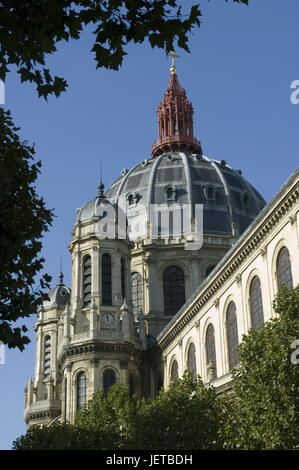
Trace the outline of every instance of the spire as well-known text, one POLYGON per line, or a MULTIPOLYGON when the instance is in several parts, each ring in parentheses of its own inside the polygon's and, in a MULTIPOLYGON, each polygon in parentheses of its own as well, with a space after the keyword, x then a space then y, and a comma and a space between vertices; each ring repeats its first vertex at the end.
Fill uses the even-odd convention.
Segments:
POLYGON ((188 151, 194 153, 202 153, 201 144, 193 135, 193 106, 187 99, 185 90, 180 84, 177 76, 177 72, 174 63, 174 57, 177 57, 173 51, 169 55, 172 59, 172 65, 170 69, 171 75, 169 84, 163 98, 163 102, 159 104, 157 112, 158 120, 159 137, 152 147, 152 157, 154 158, 165 153, 172 151, 188 151))
POLYGON ((60 272, 59 277, 59 281, 58 285, 62 285, 60 286, 64 285, 64 276, 62 272, 60 272))
POLYGON ((61 253, 60 262, 60 268, 59 281, 58 285, 62 285, 60 286, 64 285, 64 276, 62 272, 62 255, 61 253))
POLYGON ((174 62, 174 58, 180 58, 180 56, 176 55, 175 55, 174 51, 170 51, 170 53, 166 55, 172 57, 172 65, 170 69, 171 75, 175 74, 175 76, 177 72, 174 62))
POLYGON ((104 197, 104 185, 102 181, 102 162, 101 160, 100 173, 100 184, 98 185, 99 193, 99 197, 102 198, 104 197))

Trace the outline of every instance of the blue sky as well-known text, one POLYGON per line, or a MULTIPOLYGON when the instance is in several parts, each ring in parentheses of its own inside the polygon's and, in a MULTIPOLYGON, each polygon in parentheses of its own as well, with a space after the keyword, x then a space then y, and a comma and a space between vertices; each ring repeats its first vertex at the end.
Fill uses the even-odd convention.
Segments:
MULTIPOLYGON (((42 172, 37 185, 39 193, 44 197, 49 208, 54 208, 56 216, 52 227, 43 239, 43 255, 46 260, 44 270, 53 276, 53 285, 57 281, 62 253, 65 282, 70 285, 71 264, 67 247, 70 241, 76 210, 97 194, 101 159, 103 163, 103 176, 106 187, 119 176, 123 168, 129 169, 138 162, 150 156, 152 143, 157 138, 157 125, 156 110, 169 82, 169 69, 171 61, 162 50, 153 50, 146 44, 129 47, 128 54, 120 71, 96 70, 92 49, 92 33, 84 32, 80 41, 60 45, 57 53, 49 57, 48 64, 54 73, 67 79, 69 86, 67 92, 58 99, 50 96, 48 103, 38 98, 33 85, 21 84, 15 70, 9 74, 5 83, 6 99, 5 109, 9 109, 22 138, 35 143, 37 157, 42 160, 42 172)), ((234 168, 240 168, 244 177, 254 185, 268 202, 298 165, 299 129, 299 105, 293 105, 290 100, 292 80, 299 80, 298 54, 299 34, 298 22, 299 12, 299 0, 249 0, 250 6, 233 4, 233 2, 202 0, 201 5, 203 15, 201 29, 192 34, 190 43, 191 54, 177 50, 181 58, 176 61, 179 79, 193 105, 195 136, 201 140, 204 154, 210 158, 223 159, 234 168)), ((6 363, 0 367, 0 449, 10 449, 13 440, 26 431, 23 420, 24 390, 27 380, 34 374, 35 344, 33 325, 36 319, 34 315, 27 321, 32 341, 23 352, 6 349, 6 363)))

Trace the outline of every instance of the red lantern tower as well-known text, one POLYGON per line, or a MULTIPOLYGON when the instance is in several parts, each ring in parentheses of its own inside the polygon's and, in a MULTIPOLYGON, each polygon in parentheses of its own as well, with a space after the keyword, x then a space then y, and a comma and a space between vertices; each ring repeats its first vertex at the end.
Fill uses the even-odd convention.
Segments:
POLYGON ((159 136, 158 140, 154 142, 152 149, 152 157, 154 158, 167 152, 180 151, 202 154, 201 143, 193 136, 193 106, 187 99, 185 89, 181 87, 177 75, 176 68, 174 64, 174 59, 175 55, 172 51, 169 55, 172 57, 172 65, 170 69, 171 75, 169 84, 163 98, 163 102, 159 104, 157 112, 158 120, 159 136))

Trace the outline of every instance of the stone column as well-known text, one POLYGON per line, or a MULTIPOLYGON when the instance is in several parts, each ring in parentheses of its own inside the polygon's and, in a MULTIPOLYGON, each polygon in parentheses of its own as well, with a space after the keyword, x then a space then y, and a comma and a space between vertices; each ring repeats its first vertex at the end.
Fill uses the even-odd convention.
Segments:
POLYGON ((72 408, 73 410, 72 401, 72 390, 71 375, 71 371, 72 367, 70 363, 66 368, 67 388, 66 406, 65 417, 66 415, 66 421, 71 422, 72 422, 72 408))

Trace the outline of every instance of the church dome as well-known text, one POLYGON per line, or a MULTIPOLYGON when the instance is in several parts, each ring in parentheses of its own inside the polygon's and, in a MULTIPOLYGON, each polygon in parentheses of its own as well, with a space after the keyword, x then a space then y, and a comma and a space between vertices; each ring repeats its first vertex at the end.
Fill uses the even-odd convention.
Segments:
POLYGON ((144 160, 129 171, 123 171, 122 176, 110 185, 105 194, 110 200, 122 207, 126 207, 128 216, 132 212, 138 212, 138 205, 142 205, 148 209, 150 204, 159 204, 174 202, 181 204, 203 204, 203 228, 204 234, 219 235, 231 235, 233 222, 240 234, 247 228, 266 203, 260 194, 242 176, 240 170, 234 170, 223 161, 214 160, 199 154, 186 154, 182 152, 174 152, 159 156, 153 159, 144 160), (133 204, 129 203, 133 199, 133 204))
POLYGON ((110 199, 101 195, 92 200, 89 201, 83 205, 81 209, 77 209, 77 220, 82 222, 88 220, 98 216, 104 216, 109 211, 115 211, 115 206, 113 202, 109 200, 110 199))
MULTIPOLYGON (((203 234, 223 236, 238 236, 246 229, 265 205, 265 201, 259 193, 243 177, 240 170, 233 170, 224 160, 218 161, 204 156, 200 141, 195 138, 193 130, 193 105, 188 101, 185 90, 179 83, 174 63, 171 68, 171 75, 169 84, 157 111, 158 121, 158 138, 152 147, 152 158, 145 159, 136 165, 130 170, 123 169, 120 177, 109 186, 105 193, 105 197, 114 205, 121 208, 126 213, 129 224, 140 219, 145 210, 149 221, 150 205, 154 204, 158 205, 175 203, 184 204, 191 206, 191 216, 195 215, 195 205, 203 205, 203 234)), ((82 209, 78 211, 78 220, 83 221, 91 219, 95 216, 98 202, 98 197, 84 205, 82 209)), ((134 236, 132 231, 130 238, 134 241, 134 236)), ((101 190, 103 194, 103 184, 101 190)))
POLYGON ((59 283, 53 288, 49 290, 47 294, 49 299, 50 300, 46 300, 42 303, 44 308, 55 307, 62 307, 70 303, 71 296, 71 292, 70 289, 65 286, 63 282, 63 277, 62 272, 59 277, 59 283))

